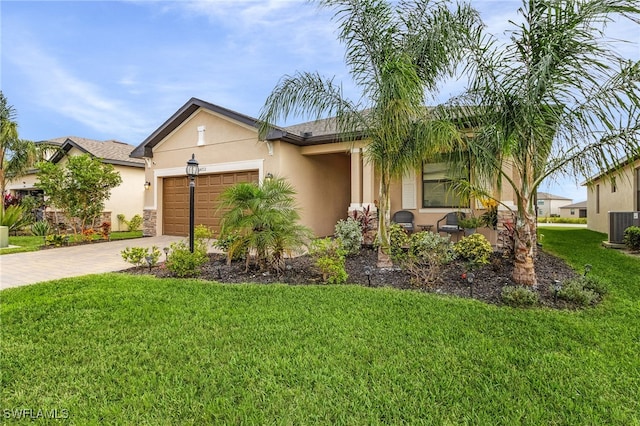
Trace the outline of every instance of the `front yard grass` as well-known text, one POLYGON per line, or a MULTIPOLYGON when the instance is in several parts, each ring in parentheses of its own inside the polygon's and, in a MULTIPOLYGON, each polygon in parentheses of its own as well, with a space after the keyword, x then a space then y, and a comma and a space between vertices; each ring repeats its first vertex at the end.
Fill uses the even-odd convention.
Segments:
POLYGON ((574 311, 498 307, 471 300, 410 291, 345 286, 223 285, 199 280, 161 279, 121 274, 108 274, 63 280, 2 291, 0 359, 2 408, 5 422, 15 420, 20 408, 64 411, 72 423, 149 424, 493 424, 598 424, 627 425, 640 423, 640 320, 640 261, 598 246, 604 236, 587 230, 545 229, 544 246, 568 259, 579 271, 586 262, 593 265, 592 273, 610 281, 610 296, 596 308, 574 311))
MULTIPOLYGON (((0 249, 0 255, 6 254, 36 251, 40 250, 44 245, 44 238, 41 236, 9 236, 9 245, 14 247, 0 249)), ((142 238, 142 230, 137 231, 133 231, 113 232, 109 235, 111 240, 117 240, 138 238, 142 238)), ((95 235, 93 240, 97 241, 101 240, 100 235, 95 235)), ((70 234, 70 241, 74 242, 74 236, 70 234)), ((77 237, 79 242, 80 238, 81 237, 77 237)))

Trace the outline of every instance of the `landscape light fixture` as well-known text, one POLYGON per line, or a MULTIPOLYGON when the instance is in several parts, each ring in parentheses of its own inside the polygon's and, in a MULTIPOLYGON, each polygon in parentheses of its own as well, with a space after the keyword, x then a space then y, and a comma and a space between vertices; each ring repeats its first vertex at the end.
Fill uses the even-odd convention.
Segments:
POLYGON ((372 270, 370 266, 365 266, 364 268, 364 272, 367 278, 368 282, 368 286, 371 287, 371 278, 372 270))
POLYGON ((584 267, 584 276, 586 277, 588 273, 589 273, 592 268, 592 265, 590 264, 585 264, 584 267))
POLYGON ((198 175, 199 171, 199 164, 195 158, 195 154, 192 154, 192 158, 187 161, 186 173, 189 178, 190 205, 189 228, 189 248, 191 253, 195 252, 194 251, 194 201, 195 183, 195 179, 198 175))
POLYGON ((553 281, 554 299, 554 303, 557 303, 557 299, 559 291, 563 288, 562 287, 561 281, 556 279, 556 280, 553 281))
POLYGON ((470 293, 470 297, 473 297, 473 284, 475 276, 473 273, 467 273, 466 275, 466 279, 469 284, 470 293))

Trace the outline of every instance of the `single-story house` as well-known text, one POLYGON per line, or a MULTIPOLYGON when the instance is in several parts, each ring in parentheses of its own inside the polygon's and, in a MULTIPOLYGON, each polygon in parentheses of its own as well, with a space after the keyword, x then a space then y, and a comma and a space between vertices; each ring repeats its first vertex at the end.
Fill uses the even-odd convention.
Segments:
POLYGON ((600 232, 609 233, 610 221, 609 212, 640 212, 640 155, 622 160, 621 166, 615 169, 611 169, 598 174, 591 178, 582 185, 587 185, 587 208, 589 212, 587 223, 587 228, 600 232))
POLYGON ((556 195, 545 192, 537 192, 537 213, 539 217, 557 217, 561 215, 560 208, 562 207, 571 204, 573 200, 572 199, 556 195))
MULTIPOLYGON (((333 235, 336 221, 346 218, 352 212, 368 208, 375 209, 379 183, 373 165, 365 160, 366 139, 349 142, 340 141, 330 119, 271 129, 265 140, 258 140, 258 119, 192 97, 138 146, 131 154, 134 158, 144 159, 146 179, 152 186, 144 195, 144 234, 148 236, 159 235, 187 235, 189 218, 189 195, 186 163, 194 155, 199 164, 199 175, 196 179, 195 198, 195 223, 212 227, 216 232, 219 228, 219 216, 216 212, 216 201, 220 193, 228 186, 238 182, 259 182, 271 175, 285 178, 295 187, 298 206, 302 209, 302 223, 312 229, 317 236, 333 235)), ((425 163, 420 170, 412 171, 391 185, 391 214, 403 209, 414 213, 414 225, 433 225, 447 213, 460 210, 469 213, 482 205, 473 200, 471 206, 460 208, 458 201, 449 189, 445 164, 425 163)), ((515 206, 513 196, 506 187, 499 196, 506 205, 515 206)))
POLYGON ((566 205, 559 208, 560 212, 560 217, 567 218, 587 218, 587 201, 583 201, 577 203, 566 205))
MULTIPOLYGON (((143 201, 145 189, 145 166, 143 160, 129 157, 134 146, 114 140, 100 141, 72 136, 42 141, 61 147, 53 153, 49 161, 56 163, 64 162, 67 156, 87 154, 100 159, 105 163, 112 164, 122 179, 122 183, 111 191, 111 196, 105 203, 105 211, 102 218, 111 222, 113 231, 126 230, 126 225, 122 230, 117 219, 117 214, 123 214, 127 220, 136 214, 143 215, 143 201)), ((7 189, 14 195, 31 195, 43 192, 36 187, 37 177, 37 170, 33 170, 15 181, 8 182, 7 189)))

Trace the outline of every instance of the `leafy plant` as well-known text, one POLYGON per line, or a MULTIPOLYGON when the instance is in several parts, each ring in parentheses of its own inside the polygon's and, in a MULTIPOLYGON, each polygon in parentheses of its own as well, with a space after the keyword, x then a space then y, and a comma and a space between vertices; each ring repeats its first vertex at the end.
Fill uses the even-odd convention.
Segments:
POLYGON ((636 226, 632 226, 625 229, 624 234, 623 241, 628 248, 635 251, 640 251, 640 227, 636 226))
POLYGON ((411 235, 409 241, 409 247, 406 255, 400 258, 401 264, 411 275, 415 285, 431 284, 436 281, 443 266, 449 263, 455 259, 456 255, 448 235, 444 238, 438 234, 430 232, 419 232, 411 235))
POLYGON ((494 229, 496 229, 498 221, 498 204, 496 200, 489 198, 485 198, 480 200, 481 203, 486 210, 480 217, 482 224, 487 227, 494 229))
POLYGON ((50 234, 45 237, 45 244, 48 245, 52 245, 56 247, 59 247, 63 245, 67 245, 69 242, 69 235, 55 234, 50 234))
POLYGON ((128 247, 121 251, 121 255, 124 260, 129 263, 133 264, 134 266, 138 266, 149 265, 147 258, 152 261, 150 266, 156 265, 161 255, 161 251, 157 246, 153 246, 151 249, 143 247, 128 247))
POLYGON ((583 278, 579 278, 573 279, 564 282, 561 289, 558 292, 558 298, 573 302, 583 306, 588 306, 597 300, 598 295, 595 291, 585 288, 583 278))
POLYGON ((236 260, 245 259, 247 255, 248 245, 242 246, 243 242, 239 233, 235 232, 230 232, 225 235, 221 235, 212 243, 213 247, 217 248, 224 252, 228 256, 228 261, 232 260, 236 260), (234 250, 230 251, 233 246, 234 250))
POLYGON ((84 229, 82 232, 82 240, 86 242, 92 241, 93 237, 95 234, 95 230, 92 228, 87 228, 89 229, 84 229))
POLYGON ((143 218, 138 214, 134 215, 130 220, 127 220, 124 214, 118 214, 117 217, 119 223, 127 226, 127 230, 132 232, 139 230, 143 222, 143 218))
MULTIPOLYGON (((228 188, 220 195, 218 210, 226 210, 221 219, 221 238, 225 239, 230 235, 234 235, 227 252, 228 263, 239 252, 243 253, 248 252, 255 255, 256 262, 261 269, 271 268, 279 272, 284 268, 284 255, 303 250, 312 234, 308 228, 298 223, 300 215, 295 203, 293 187, 282 178, 265 179, 261 184, 253 183, 239 183, 228 188)), ((252 256, 246 256, 246 269, 248 270, 252 256)))
POLYGON ((483 225, 481 219, 473 216, 469 216, 471 217, 459 218, 458 221, 458 225, 463 228, 468 229, 474 229, 479 227, 483 225))
POLYGON ((345 266, 346 262, 347 249, 343 245, 340 239, 325 238, 312 241, 310 249, 310 254, 316 258, 316 265, 321 270, 324 282, 331 284, 342 284, 346 283, 348 276, 345 266))
POLYGON ((454 250, 459 257, 463 258, 468 262, 470 267, 473 268, 488 264, 489 264, 493 249, 491 245, 485 237, 481 234, 476 233, 463 238, 461 240, 454 244, 454 250))
POLYGON ((47 221, 39 221, 32 224, 31 229, 33 235, 38 236, 42 236, 44 237, 51 233, 52 229, 50 225, 47 221))
POLYGON ((400 260, 406 257, 407 250, 409 243, 410 238, 405 229, 405 228, 398 224, 391 223, 388 228, 389 237, 390 243, 389 249, 389 253, 392 259, 396 260, 400 260))
POLYGON ((520 286, 506 286, 502 289, 501 298, 505 304, 515 307, 531 307, 537 305, 539 301, 539 295, 531 289, 520 286))
POLYGON ((166 268, 179 277, 183 277, 194 276, 198 274, 198 269, 208 261, 206 246, 202 243, 194 244, 194 252, 191 253, 186 241, 173 242, 170 246, 171 250, 167 257, 166 268))
POLYGON ((362 223, 350 217, 345 220, 338 221, 335 227, 335 237, 339 239, 342 243, 342 246, 345 250, 347 255, 351 255, 359 253, 363 240, 362 223))
POLYGON ((107 240, 110 238, 111 228, 111 223, 106 221, 100 225, 100 234, 103 239, 107 240))
POLYGON ((9 227, 9 231, 16 231, 27 225, 28 218, 26 218, 24 209, 22 206, 13 204, 6 208, 0 208, 0 225, 9 227))

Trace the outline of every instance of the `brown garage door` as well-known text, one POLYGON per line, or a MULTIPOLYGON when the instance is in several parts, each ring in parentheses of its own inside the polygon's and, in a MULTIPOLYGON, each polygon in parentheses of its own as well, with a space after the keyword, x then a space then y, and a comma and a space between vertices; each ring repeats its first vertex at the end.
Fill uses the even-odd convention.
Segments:
MULTIPOLYGON (((228 186, 241 182, 258 182, 258 170, 249 171, 203 175, 196 177, 195 198, 195 225, 203 224, 219 232, 219 217, 216 213, 217 206, 216 202, 220 194, 228 186)), ((163 179, 163 235, 187 236, 189 229, 189 194, 188 177, 169 177, 163 179)))

